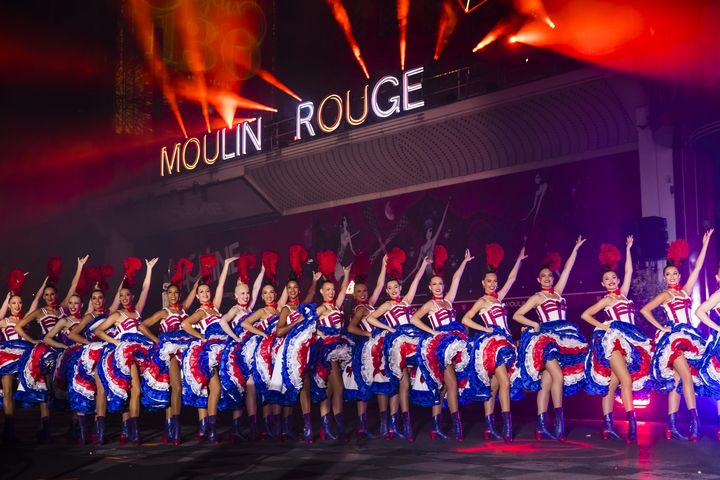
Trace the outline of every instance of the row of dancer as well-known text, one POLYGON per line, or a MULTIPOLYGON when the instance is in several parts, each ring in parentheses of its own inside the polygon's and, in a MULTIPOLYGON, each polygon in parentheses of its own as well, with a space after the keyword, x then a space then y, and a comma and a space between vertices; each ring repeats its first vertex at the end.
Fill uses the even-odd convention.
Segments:
MULTIPOLYGON (((73 413, 75 438, 82 444, 88 439, 86 416, 95 414, 93 442, 104 443, 106 412, 120 412, 124 418, 120 440, 139 444, 138 418, 141 410, 166 409, 165 441, 180 443, 179 413, 182 405, 198 408, 198 439, 217 443, 216 420, 219 410, 233 410, 232 439, 244 438, 243 409, 247 412, 249 436, 257 437, 257 403, 261 403, 265 436, 293 438, 292 413, 298 402, 303 416, 303 439, 313 441, 311 403, 320 403, 321 439, 345 436, 344 402, 357 400, 358 434, 368 437, 367 402, 377 396, 381 437, 414 439, 409 403, 432 408, 432 438, 443 438, 442 405, 447 402, 456 440, 464 438, 458 404, 484 401, 486 438, 513 439, 510 401, 528 391, 537 391, 537 438, 565 439, 562 398, 584 390, 603 396, 604 437, 617 437, 611 415, 614 395, 619 387, 628 418, 628 442, 637 436, 632 396, 653 388, 670 391, 668 437, 684 438, 674 423, 682 390, 691 415, 690 440, 699 438, 694 392, 716 396, 719 389, 712 359, 717 356, 717 336, 708 341, 691 326, 689 293, 698 277, 712 232, 708 232, 689 280, 681 287, 677 259, 663 271, 668 288, 640 311, 659 331, 653 342, 634 327, 634 308, 627 296, 632 272, 631 237, 626 244, 625 277, 621 283, 615 271, 620 254, 604 244, 602 284, 608 293, 581 316, 596 327, 590 348, 576 325, 565 318, 566 304, 561 296, 584 238, 579 238, 558 279, 559 259, 553 257, 537 274, 541 289, 512 315, 524 328, 518 346, 512 341, 504 300, 526 255, 521 251, 503 287, 499 288, 497 273, 503 250, 494 244, 485 250, 488 269, 482 281, 484 294, 459 322, 452 307, 465 267, 473 258, 467 251, 446 292, 442 275, 444 248, 438 245, 431 261, 435 271, 427 287, 432 298, 413 313, 411 307, 425 269, 419 269, 405 295, 401 294, 403 251, 394 248, 384 259, 375 290, 370 297, 364 279, 367 268, 355 268, 354 305, 349 323, 341 309, 352 272, 347 268, 339 288, 331 279, 336 261, 332 252, 319 252, 318 267, 301 305, 299 281, 307 252, 295 245, 290 252, 293 275, 278 298, 272 281, 277 255, 267 251, 251 293, 248 272, 255 260, 250 255, 225 260, 213 295, 209 276, 215 257, 201 258, 201 275, 180 304, 184 274, 193 268, 186 259, 179 262, 176 274, 164 293, 168 305, 141 321, 156 259, 149 260, 137 304, 131 289, 142 262, 131 258, 124 262, 125 276, 110 308, 105 309, 103 288, 91 291, 88 312, 82 315, 82 300, 76 291, 87 257, 78 259, 78 268, 65 301, 57 305, 55 287, 44 285, 41 290, 46 306, 23 315, 18 286, 24 277, 20 271, 11 272, 11 291, 0 313, 4 337, 0 357, 5 413, 5 438, 13 438, 13 398, 26 405, 40 405, 41 419, 40 440, 49 437, 49 403, 67 400, 73 413), (237 259, 239 275, 234 304, 223 316, 219 311, 230 264, 237 259), (661 304, 673 325, 663 326, 651 314, 661 304), (497 397, 502 410, 502 433, 497 433, 493 414, 497 397), (33 320, 39 324, 44 339, 33 339, 25 329, 33 320), (554 431, 546 426, 550 398, 554 406, 554 431), (185 313, 196 299, 200 305, 190 316, 185 313), (373 308, 384 289, 389 299, 373 308), (318 285, 322 303, 312 304, 318 285), (253 309, 259 291, 264 306, 253 309), (608 318, 601 322, 594 317, 602 310, 608 318), (537 322, 525 315, 535 308, 537 322), (14 375, 18 385, 13 393, 14 375)), ((720 297, 717 293, 698 309, 697 316, 713 330, 720 329, 706 314, 720 297)), ((368 263, 357 257, 355 266, 368 263)))

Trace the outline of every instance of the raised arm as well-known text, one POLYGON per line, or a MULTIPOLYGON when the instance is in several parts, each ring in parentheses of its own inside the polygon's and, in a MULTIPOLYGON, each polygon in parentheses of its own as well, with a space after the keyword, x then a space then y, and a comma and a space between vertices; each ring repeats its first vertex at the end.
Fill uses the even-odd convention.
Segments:
POLYGON ((377 302, 384 288, 387 266, 386 264, 387 260, 387 253, 382 259, 381 268, 375 288, 369 300, 369 305, 374 306, 377 302))
POLYGON ((610 304, 611 300, 608 296, 604 296, 604 297, 587 309, 581 314, 581 318, 595 327, 604 330, 608 330, 608 326, 605 325, 594 317, 596 314, 605 308, 610 304))
POLYGON ((350 280, 350 274, 351 264, 343 268, 343 281, 340 287, 340 291, 338 293, 336 297, 335 306, 340 309, 343 304, 349 284, 350 280))
POLYGON ((6 317, 9 306, 9 300, 13 293, 9 291, 6 296, 2 304, 2 306, 0 306, 0 319, 5 319, 6 317))
POLYGON ((76 289, 85 263, 86 263, 90 255, 86 255, 83 257, 77 257, 77 266, 75 274, 72 279, 70 287, 66 296, 63 300, 60 305, 66 307, 70 297, 76 293, 76 289))
POLYGON ((715 331, 720 332, 720 326, 710 318, 709 311, 716 307, 720 302, 720 289, 711 295, 706 301, 701 304, 695 312, 696 317, 700 319, 700 321, 715 331))
POLYGON ((218 283, 213 301, 213 303, 218 310, 220 310, 224 292, 224 285, 226 281, 228 271, 230 264, 237 260, 238 257, 230 257, 225 259, 221 273, 218 280, 218 283))
POLYGON ((266 333, 258 329, 253 325, 257 320, 261 319, 263 311, 262 309, 252 313, 251 315, 247 316, 241 325, 243 329, 261 337, 266 338, 269 336, 266 333))
POLYGON ((571 271, 574 265, 577 255, 578 250, 586 240, 580 235, 577 240, 560 276, 559 279, 554 288, 558 294, 562 294, 562 292, 565 288, 571 271))
POLYGON ((66 318, 62 318, 50 329, 43 339, 43 342, 53 347, 63 349, 69 348, 64 344, 54 339, 54 338, 67 324, 66 318))
POLYGON ((117 311, 120 305, 120 301, 119 294, 121 289, 122 289, 124 281, 126 277, 124 275, 119 283, 119 284, 114 297, 111 305, 107 312, 112 313, 116 311, 117 311))
POLYGON ((491 328, 484 326, 478 323, 473 320, 480 310, 485 302, 480 298, 463 317, 461 321, 463 325, 476 330, 485 332, 489 333, 493 331, 491 328))
POLYGON ((465 268, 468 262, 475 258, 470 254, 469 249, 466 249, 464 258, 463 260, 455 272, 452 278, 451 284, 449 289, 445 296, 445 300, 452 304, 456 296, 460 281, 462 277, 465 268))
POLYGON ((144 335, 155 343, 158 343, 159 340, 157 336, 152 332, 150 328, 159 322, 163 319, 167 317, 167 311, 163 309, 156 312, 153 315, 146 319, 138 326, 138 330, 144 335))
POLYGON ((146 261, 146 274, 143 282, 142 287, 141 293, 135 307, 140 315, 145 306, 147 299, 151 283, 152 277, 152 272, 153 268, 157 262, 159 258, 154 258, 146 261))
POLYGON ((191 289, 185 299, 183 303, 183 309, 187 311, 190 309, 196 297, 197 290, 201 277, 199 276, 195 281, 191 289))
POLYGON ((498 300, 502 301, 508 293, 510 289, 514 283, 517 277, 522 261, 528 257, 525 254, 525 247, 522 247, 519 253, 515 263, 507 278, 505 283, 498 293, 498 300))
POLYGON ((539 332, 540 326, 538 322, 533 321, 526 316, 527 313, 538 305, 541 301, 540 295, 534 294, 514 313, 512 318, 519 323, 526 326, 533 328, 535 332, 539 332))
POLYGON ((313 272, 312 277, 311 284, 307 291, 306 295, 303 301, 303 303, 307 304, 312 302, 316 294, 317 290, 317 284, 322 275, 320 272, 313 272))
POLYGON ((626 257, 625 266, 624 277, 622 281, 621 291, 624 296, 627 297, 629 293, 631 285, 632 280, 633 268, 631 252, 631 248, 633 244, 633 236, 631 235, 626 238, 626 257))
POLYGON ((406 294, 403 298, 403 302, 410 304, 413 302, 420 280, 424 274, 425 270, 424 266, 431 263, 432 261, 427 255, 423 260, 421 267, 417 271, 406 294))
POLYGON ((262 287, 262 283, 264 276, 265 268, 262 264, 260 270, 257 276, 253 285, 251 293, 251 297, 249 307, 250 312, 253 310, 261 288, 262 287))
POLYGON ((411 318, 410 321, 414 326, 422 330, 427 333, 434 335, 437 332, 425 324, 422 320, 423 317, 429 313, 431 302, 427 302, 419 308, 411 318))
POLYGON ((687 281, 683 287, 686 293, 690 294, 698 278, 699 273, 703 266, 707 250, 710 239, 714 230, 715 229, 711 229, 704 233, 703 240, 703 244, 694 267, 687 281))
POLYGON ((29 308, 28 312, 34 312, 38 309, 39 303, 39 302, 42 297, 43 292, 47 284, 48 279, 47 275, 39 289, 35 295, 29 308))
POLYGON ((659 306, 671 300, 672 300, 671 294, 666 291, 659 294, 655 297, 647 304, 641 308, 640 313, 644 318, 659 330, 666 332, 670 332, 671 328, 660 324, 654 316, 652 311, 659 306))

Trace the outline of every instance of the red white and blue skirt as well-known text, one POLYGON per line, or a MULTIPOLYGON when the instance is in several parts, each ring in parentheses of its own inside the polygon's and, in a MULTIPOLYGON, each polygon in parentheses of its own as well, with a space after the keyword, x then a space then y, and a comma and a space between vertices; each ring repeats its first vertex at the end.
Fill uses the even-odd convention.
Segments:
POLYGON ((280 399, 276 392, 270 391, 269 386, 273 372, 273 362, 278 353, 281 343, 275 332, 279 318, 277 314, 267 319, 267 326, 262 330, 269 337, 265 338, 259 337, 259 341, 254 352, 252 374, 257 394, 262 404, 279 403, 280 399))
POLYGON ((141 401, 144 408, 151 411, 167 408, 170 404, 170 386, 169 371, 171 359, 175 359, 181 364, 183 354, 190 344, 195 338, 180 328, 172 331, 158 333, 158 343, 151 348, 148 353, 146 367, 143 372, 141 401))
POLYGON ((585 379, 584 365, 586 356, 588 352, 588 343, 575 324, 562 320, 540 323, 540 332, 534 332, 533 328, 528 328, 522 333, 519 350, 520 377, 525 390, 536 391, 540 390, 541 378, 546 362, 556 360, 561 367, 564 377, 564 396, 570 396, 578 392, 583 387, 585 379))
POLYGON ((106 343, 103 347, 100 359, 97 365, 97 373, 107 395, 107 407, 109 412, 124 412, 127 408, 129 392, 132 387, 131 368, 133 364, 137 366, 141 379, 147 362, 148 351, 152 348, 153 344, 149 339, 140 333, 127 332, 118 336, 119 346, 112 343, 106 343))
POLYGON ((441 391, 444 385, 444 373, 447 368, 453 368, 457 376, 458 394, 460 403, 466 403, 472 400, 473 396, 468 374, 466 370, 469 364, 470 358, 468 347, 468 340, 464 327, 458 322, 440 326, 436 330, 440 333, 433 335, 425 335, 418 345, 417 349, 419 357, 418 366, 431 395, 432 403, 415 395, 411 394, 411 401, 415 396, 415 402, 423 406, 430 406, 442 402, 441 391))
POLYGON ((348 333, 348 337, 353 342, 352 355, 351 361, 346 365, 342 372, 344 388, 344 397, 345 401, 368 401, 372 396, 371 388, 372 380, 370 375, 364 376, 363 353, 370 340, 369 337, 355 335, 348 333))
POLYGON ((34 344, 22 339, 11 340, 0 343, 0 376, 3 376, 18 373, 21 365, 21 361, 26 352, 32 350, 34 344))
MULTIPOLYGON (((182 396, 183 404, 197 408, 207 408, 209 381, 213 374, 215 368, 219 368, 219 364, 228 338, 227 334, 223 331, 219 321, 208 326, 204 333, 204 339, 194 339, 188 346, 182 358, 182 375, 183 391, 182 396)), ((218 407, 224 409, 228 407, 223 401, 222 389, 221 398, 218 407)))
POLYGON ((504 366, 510 379, 510 394, 512 400, 520 400, 524 394, 520 380, 520 369, 516 366, 517 356, 517 349, 510 336, 505 329, 498 326, 492 326, 492 332, 477 332, 469 342, 469 348, 470 360, 468 370, 474 401, 485 401, 491 398, 491 380, 497 368, 504 366))
POLYGON ((273 369, 268 389, 279 399, 279 403, 286 406, 293 406, 297 401, 300 391, 304 385, 304 378, 311 369, 314 356, 314 347, 316 343, 317 314, 314 304, 303 304, 298 306, 298 310, 303 317, 298 322, 284 337, 280 338, 281 343, 274 361, 273 369))
POLYGON ((364 381, 370 385, 370 391, 371 395, 391 395, 393 392, 393 386, 388 369, 388 363, 385 353, 384 346, 388 332, 386 330, 375 328, 372 332, 370 337, 364 344, 360 353, 360 371, 364 381))
MULTIPOLYGON (((696 392, 700 395, 707 395, 703 383, 699 375, 705 359, 707 340, 693 327, 689 324, 680 323, 672 326, 671 332, 658 331, 655 338, 655 352, 652 359, 652 378, 657 389, 663 391, 672 391, 675 386, 673 363, 679 356, 684 356, 689 366, 696 392)), ((679 394, 682 390, 682 382, 678 381, 677 388, 679 394)))
POLYGON ((47 381, 52 379, 52 375, 54 370, 57 357, 61 349, 58 349, 41 342, 33 346, 32 349, 25 351, 20 361, 18 375, 18 387, 15 393, 15 399, 22 407, 27 407, 50 401, 52 398, 51 384, 47 381))
POLYGON ((74 412, 86 414, 91 414, 95 412, 97 387, 95 379, 97 366, 103 353, 104 342, 92 342, 86 345, 83 345, 79 353, 78 359, 72 369, 72 380, 69 385, 69 391, 70 409, 74 412))
POLYGON ((341 372, 352 362, 352 351, 353 343, 344 329, 322 326, 318 326, 317 330, 325 336, 316 339, 317 352, 311 394, 313 402, 319 402, 327 398, 326 391, 333 362, 337 362, 341 372))
POLYGON ((653 382, 650 374, 652 361, 653 341, 642 333, 631 323, 619 321, 605 322, 610 328, 606 331, 602 329, 597 329, 593 332, 590 351, 586 358, 585 369, 585 391, 591 394, 604 396, 608 394, 612 371, 610 365, 610 359, 613 352, 618 351, 624 357, 632 382, 632 390, 641 398, 646 398, 653 389, 653 382))
POLYGON ((249 352, 254 352, 261 337, 245 330, 241 326, 239 321, 234 331, 242 341, 238 342, 231 338, 228 338, 227 343, 223 351, 219 366, 219 373, 222 390, 221 396, 227 399, 229 408, 237 409, 241 407, 245 399, 245 393, 247 380, 252 374, 252 356, 249 352), (248 359, 243 355, 244 351, 248 351, 248 359))
POLYGON ((397 394, 399 383, 402 377, 404 369, 417 366, 417 352, 420 341, 424 336, 424 333, 411 324, 405 324, 395 327, 395 332, 387 332, 383 337, 382 345, 385 364, 385 371, 390 381, 387 390, 387 394, 392 395, 397 394))
POLYGON ((717 331, 712 331, 712 335, 707 344, 705 356, 701 367, 699 373, 705 396, 713 397, 716 400, 720 400, 720 335, 717 331))

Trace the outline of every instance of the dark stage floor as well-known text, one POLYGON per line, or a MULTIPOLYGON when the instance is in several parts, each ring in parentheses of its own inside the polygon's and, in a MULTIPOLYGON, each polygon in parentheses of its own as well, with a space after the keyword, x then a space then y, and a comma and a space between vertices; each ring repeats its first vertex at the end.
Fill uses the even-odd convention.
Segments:
POLYGON ((247 480, 320 478, 365 479, 387 478, 444 479, 511 478, 515 479, 588 480, 605 478, 670 479, 720 479, 720 442, 714 440, 710 426, 706 425, 700 443, 666 441, 662 436, 662 424, 648 423, 640 425, 640 445, 628 447, 621 441, 603 441, 599 434, 600 422, 568 422, 569 442, 534 441, 531 420, 516 421, 515 442, 509 445, 496 441, 484 442, 480 423, 466 425, 466 438, 464 442, 429 440, 429 422, 418 413, 414 422, 420 436, 413 445, 401 440, 390 441, 376 440, 359 442, 353 438, 342 444, 326 441, 313 444, 261 442, 198 447, 189 416, 185 418, 184 433, 186 442, 178 448, 159 444, 159 431, 148 428, 160 421, 158 416, 148 414, 142 420, 144 446, 138 447, 120 446, 116 441, 117 425, 111 424, 109 444, 100 448, 68 445, 60 433, 67 418, 56 418, 54 442, 46 446, 37 446, 31 439, 36 422, 35 412, 22 412, 18 417, 18 428, 21 438, 19 445, 2 445, 0 477, 4 479, 77 479, 81 478, 138 480, 145 479, 241 478, 247 480))

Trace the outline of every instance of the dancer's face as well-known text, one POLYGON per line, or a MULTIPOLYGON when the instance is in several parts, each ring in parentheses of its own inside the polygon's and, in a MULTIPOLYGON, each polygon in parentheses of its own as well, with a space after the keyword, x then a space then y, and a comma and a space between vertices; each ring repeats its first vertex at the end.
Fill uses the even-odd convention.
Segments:
POLYGON ((125 307, 131 305, 134 297, 132 293, 129 289, 125 288, 122 288, 119 293, 119 299, 122 306, 125 307))
POLYGON ((69 298, 67 305, 69 311, 72 315, 80 311, 82 307, 82 302, 79 296, 75 295, 74 295, 69 298))
POLYGON ((235 295, 237 302, 241 304, 245 304, 249 303, 250 299, 250 290, 248 285, 241 283, 236 286, 235 291, 235 295))
POLYGON ((608 271, 603 274, 602 279, 602 285, 606 290, 611 291, 617 289, 620 285, 620 281, 617 275, 614 271, 608 271))
POLYGON ((490 272, 485 274, 485 276, 482 282, 483 287, 485 292, 492 293, 496 291, 498 283, 497 276, 495 273, 490 272))
POLYGON ((171 304, 177 304, 179 301, 180 294, 178 286, 172 285, 167 288, 166 292, 168 301, 171 304))
POLYGON ((433 276, 430 281, 429 285, 429 289, 432 295, 438 297, 443 296, 444 290, 444 283, 442 278, 438 276, 433 276))
POLYGON ((22 304, 22 299, 20 296, 14 295, 10 298, 9 303, 9 305, 11 313, 17 314, 22 310, 23 302, 22 304))
POLYGON ((197 290, 196 296, 200 303, 209 303, 210 301, 211 296, 210 287, 207 285, 200 285, 197 290))
POLYGON ((55 288, 51 287, 46 287, 43 292, 43 298, 47 305, 51 305, 55 304, 57 295, 55 288))
POLYGON ((368 300, 368 293, 367 286, 362 283, 356 283, 354 287, 354 291, 353 293, 355 300, 360 302, 364 302, 368 300))
POLYGON ((386 294, 391 298, 396 298, 400 297, 401 291, 401 286, 397 280, 389 280, 386 285, 386 294))
POLYGON ((287 289, 288 298, 293 299, 293 300, 299 297, 300 291, 299 284, 295 281, 292 280, 288 282, 286 287, 287 289))
POLYGON ((325 282, 321 288, 321 293, 324 302, 330 302, 334 300, 335 296, 335 285, 331 282, 325 282))
POLYGON ((274 287, 271 285, 266 285, 262 290, 262 296, 263 300, 266 304, 270 304, 274 303, 276 297, 276 293, 274 287))
POLYGON ((669 266, 664 269, 663 275, 668 286, 673 286, 679 284, 681 277, 680 273, 675 266, 669 266))
POLYGON ((540 284, 541 288, 551 288, 554 284, 554 275, 552 271, 548 268, 543 268, 540 272, 537 279, 540 284))
POLYGON ((101 291, 96 291, 91 294, 90 302, 93 308, 93 309, 98 310, 102 309, 104 305, 104 295, 101 291))

